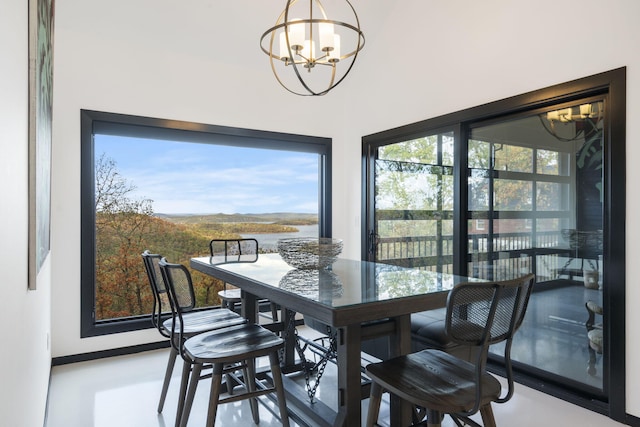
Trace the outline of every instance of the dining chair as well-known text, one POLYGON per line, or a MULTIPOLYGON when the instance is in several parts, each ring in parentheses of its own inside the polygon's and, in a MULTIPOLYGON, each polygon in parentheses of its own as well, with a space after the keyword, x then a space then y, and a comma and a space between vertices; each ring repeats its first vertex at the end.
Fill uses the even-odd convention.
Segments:
MULTIPOLYGON (((258 250, 258 241, 253 238, 241 238, 237 239, 212 239, 209 243, 210 256, 227 256, 236 257, 242 255, 256 255, 257 261, 258 250)), ((227 283, 225 282, 222 289, 218 293, 222 306, 231 310, 235 311, 237 305, 241 303, 241 290, 237 288, 228 289, 227 283)), ((271 311, 271 319, 274 323, 278 321, 278 308, 277 304, 272 303, 265 299, 260 299, 258 302, 258 311, 261 303, 269 303, 271 311)))
POLYGON ((279 353, 285 341, 272 332, 256 324, 247 323, 201 333, 190 337, 184 335, 184 313, 182 308, 193 295, 185 290, 192 289, 191 277, 187 268, 180 264, 169 263, 164 258, 158 263, 168 291, 174 320, 172 334, 179 337, 172 342, 180 343, 179 352, 183 360, 183 384, 187 383, 187 376, 191 373, 188 383, 188 391, 179 404, 176 421, 177 426, 186 427, 202 370, 205 365, 212 365, 210 396, 206 427, 214 427, 218 405, 246 399, 250 399, 250 406, 254 423, 259 424, 259 415, 256 397, 271 393, 276 393, 282 425, 288 427, 289 423, 279 357, 279 353), (228 371, 235 371, 243 368, 243 379, 245 391, 222 396, 222 378, 228 371), (272 386, 263 381, 256 381, 255 358, 268 356, 271 372, 272 386))
MULTIPOLYGON (((168 298, 167 288, 159 267, 159 263, 162 257, 158 254, 153 254, 146 250, 141 255, 154 298, 152 316, 152 324, 163 337, 171 339, 174 322, 168 298)), ((236 313, 226 309, 221 309, 216 307, 207 309, 194 311, 195 305, 195 296, 182 305, 183 315, 182 322, 183 336, 187 337, 210 330, 247 323, 245 319, 236 313)), ((157 412, 162 412, 180 346, 172 341, 157 412)), ((188 291, 193 295, 193 290, 188 291)))
POLYGON ((427 427, 440 426, 444 415, 448 413, 458 426, 462 426, 461 419, 466 425, 481 426, 469 417, 479 411, 485 427, 496 427, 491 402, 505 403, 513 396, 514 388, 512 365, 510 355, 513 336, 522 323, 536 276, 530 274, 514 280, 487 282, 469 282, 458 284, 450 291, 447 301, 445 331, 449 339, 453 342, 478 348, 476 361, 472 363, 440 350, 428 349, 368 365, 365 374, 372 379, 372 384, 366 426, 373 427, 377 421, 382 394, 386 391, 412 404, 417 410, 413 412, 414 423, 419 423, 425 415, 427 427), (504 364, 508 390, 503 396, 500 382, 486 370, 488 349, 490 345, 504 342, 504 364))
POLYGON ((584 304, 588 313, 588 318, 585 324, 587 332, 587 337, 589 342, 588 347, 589 359, 587 371, 589 375, 597 375, 596 365, 597 355, 602 354, 603 350, 603 324, 601 322, 596 322, 596 315, 602 317, 604 313, 603 307, 594 301, 590 300, 584 304))

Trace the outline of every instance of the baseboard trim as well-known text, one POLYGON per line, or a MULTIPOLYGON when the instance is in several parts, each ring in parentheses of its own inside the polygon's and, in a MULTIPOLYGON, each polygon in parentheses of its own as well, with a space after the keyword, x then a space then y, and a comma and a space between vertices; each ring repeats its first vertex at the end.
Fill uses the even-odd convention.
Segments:
POLYGON ((156 342, 112 349, 93 352, 79 354, 52 358, 51 366, 56 366, 105 358, 132 354, 165 348, 169 348, 169 340, 166 341, 156 342))
MULTIPOLYGON (((525 373, 518 370, 514 367, 513 378, 515 382, 564 401, 586 409, 600 414, 619 422, 625 422, 625 420, 616 419, 611 416, 609 404, 605 401, 597 398, 596 396, 592 396, 585 392, 582 393, 578 390, 572 390, 555 383, 551 380, 536 376, 533 372, 525 373)), ((493 373, 500 376, 505 376, 504 368, 498 364, 497 360, 488 360, 487 365, 487 369, 493 373)))
POLYGON ((640 427, 640 418, 629 414, 626 414, 625 424, 626 424, 633 427, 640 427))

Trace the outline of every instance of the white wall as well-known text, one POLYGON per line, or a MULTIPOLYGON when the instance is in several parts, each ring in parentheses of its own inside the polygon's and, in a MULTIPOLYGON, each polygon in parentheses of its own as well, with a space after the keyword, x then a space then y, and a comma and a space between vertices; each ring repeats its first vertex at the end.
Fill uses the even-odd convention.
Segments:
POLYGON ((0 349, 0 424, 8 426, 41 427, 44 416, 50 367, 50 352, 48 342, 50 327, 51 255, 43 266, 37 279, 38 291, 27 291, 28 193, 28 72, 27 5, 24 0, 3 0, 0 4, 0 192, 0 268, 2 279, 0 284, 2 305, 0 312, 0 324, 2 328, 2 342, 0 349))
MULTIPOLYGON (((278 9, 259 14, 258 6, 270 11, 269 5, 247 0, 221 3, 202 0, 191 1, 188 7, 172 0, 110 1, 67 0, 56 5, 55 108, 56 113, 54 141, 53 224, 53 246, 56 253, 63 253, 66 260, 80 260, 80 109, 86 109, 290 133, 331 137, 335 131, 332 126, 335 104, 341 105, 341 95, 316 99, 291 95, 279 86, 271 73, 267 57, 258 48, 259 35, 277 18, 278 9), (253 32, 238 32, 229 22, 256 21, 253 32), (262 22, 255 16, 268 16, 262 22)), ((55 292, 53 296, 53 357, 156 341, 160 338, 155 330, 80 339, 80 270, 78 264, 55 264, 53 270, 55 292)), ((339 143, 333 147, 336 159, 344 157, 339 143)), ((335 167, 340 168, 340 159, 335 167)))
MULTIPOLYGON (((640 224, 635 220, 640 204, 635 192, 640 179, 640 147, 637 143, 640 133, 635 119, 640 113, 640 26, 640 3, 636 0, 616 0, 605 2, 595 0, 575 1, 540 0, 536 1, 493 0, 478 2, 462 0, 437 1, 403 0, 386 12, 384 20, 366 31, 386 37, 371 42, 352 78, 357 81, 354 91, 359 94, 369 93, 369 101, 349 109, 345 139, 351 142, 362 136, 564 82, 621 67, 627 66, 627 214, 626 327, 627 413, 640 417, 640 341, 640 311, 635 308, 640 298, 640 271, 634 267, 640 254, 640 224)), ((359 160, 354 149, 346 166, 339 168, 345 182, 359 182, 359 160)), ((358 193, 352 196, 337 195, 349 201, 345 208, 355 213, 359 202, 358 193)), ((358 235, 338 228, 336 235, 355 240, 358 235)))
MULTIPOLYGON (((334 154, 333 235, 345 239, 345 256, 360 257, 361 175, 361 136, 623 66, 628 66, 628 118, 640 114, 639 64, 640 31, 635 23, 640 15, 640 2, 633 0, 598 1, 594 0, 540 0, 533 2, 490 0, 481 2, 412 0, 376 2, 354 1, 368 41, 350 77, 333 92, 322 98, 298 98, 282 90, 272 78, 266 57, 258 50, 258 39, 263 30, 274 23, 279 11, 273 3, 256 0, 213 1, 193 0, 188 5, 171 0, 105 1, 91 0, 66 0, 57 2, 54 110, 53 253, 65 262, 53 264, 52 325, 54 357, 154 341, 158 338, 153 330, 85 339, 79 339, 80 239, 80 215, 79 112, 80 108, 256 129, 332 137, 334 154)), ((628 412, 640 417, 640 391, 632 387, 640 379, 639 346, 632 338, 640 333, 640 313, 630 304, 640 296, 634 285, 640 273, 627 269, 628 412)), ((627 131, 628 167, 640 154, 634 143, 638 132, 631 126, 627 131)), ((629 261, 640 256, 640 243, 631 237, 626 241, 629 261)), ((640 202, 628 197, 628 218, 632 218, 640 202)), ((640 171, 628 168, 629 193, 640 171)), ((628 236, 640 236, 637 223, 628 223, 628 236)))

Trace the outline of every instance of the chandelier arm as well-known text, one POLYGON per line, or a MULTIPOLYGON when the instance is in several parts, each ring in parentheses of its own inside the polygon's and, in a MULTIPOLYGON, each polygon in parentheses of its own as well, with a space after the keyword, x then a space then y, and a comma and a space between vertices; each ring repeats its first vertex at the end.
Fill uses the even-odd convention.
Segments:
POLYGON ((295 73, 299 81, 304 88, 308 91, 310 95, 317 96, 321 93, 317 93, 311 89, 304 79, 302 77, 298 69, 299 65, 298 65, 294 63, 292 65, 295 73))
POLYGON ((286 90, 291 93, 295 95, 302 96, 312 96, 312 94, 309 94, 297 92, 291 89, 284 84, 279 77, 275 69, 274 63, 273 62, 273 58, 270 58, 272 71, 276 79, 281 86, 286 90))

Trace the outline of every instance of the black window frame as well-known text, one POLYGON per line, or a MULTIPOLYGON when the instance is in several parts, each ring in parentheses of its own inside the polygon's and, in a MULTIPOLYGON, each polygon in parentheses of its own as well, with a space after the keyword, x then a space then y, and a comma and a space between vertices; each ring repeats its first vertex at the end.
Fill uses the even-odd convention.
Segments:
POLYGON ((152 328, 151 315, 137 316, 99 321, 95 321, 95 189, 95 166, 94 133, 102 134, 233 146, 319 154, 319 236, 331 238, 332 228, 331 166, 332 138, 301 135, 223 126, 88 110, 81 109, 80 113, 81 129, 81 148, 80 152, 81 170, 81 261, 81 284, 80 288, 81 308, 80 316, 81 324, 80 336, 83 338, 152 328))
MULTIPOLYGON (((550 382, 533 374, 517 374, 518 381, 559 398, 606 415, 619 422, 628 422, 625 410, 626 387, 625 370, 625 312, 626 282, 625 267, 626 173, 626 66, 616 69, 478 106, 362 137, 362 258, 367 260, 373 243, 374 218, 368 206, 373 206, 374 160, 378 147, 415 138, 428 133, 449 129, 453 129, 455 138, 460 142, 455 149, 454 190, 456 194, 454 205, 454 227, 461 227, 466 211, 467 190, 465 177, 461 177, 461 171, 467 171, 467 146, 471 125, 557 105, 595 96, 606 96, 608 100, 606 133, 604 137, 608 142, 605 146, 603 171, 606 187, 604 205, 604 266, 605 282, 610 284, 603 295, 605 335, 605 344, 607 359, 604 368, 607 372, 603 386, 608 397, 601 399, 569 388, 564 384, 550 382)), ((466 248, 467 235, 465 230, 454 240, 454 273, 464 275, 466 271, 466 254, 456 248, 466 248)))

